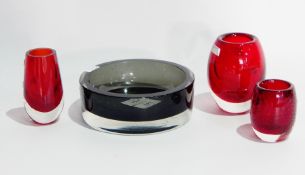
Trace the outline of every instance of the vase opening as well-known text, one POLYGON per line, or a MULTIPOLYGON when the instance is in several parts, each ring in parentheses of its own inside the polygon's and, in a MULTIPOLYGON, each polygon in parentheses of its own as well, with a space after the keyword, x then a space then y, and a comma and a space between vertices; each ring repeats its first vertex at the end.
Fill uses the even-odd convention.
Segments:
POLYGON ((29 51, 28 51, 27 55, 33 57, 43 57, 52 55, 56 52, 52 49, 48 48, 35 48, 37 49, 33 49, 29 51))
POLYGON ((245 43, 250 42, 255 40, 254 36, 250 35, 251 34, 239 33, 228 33, 230 34, 226 34, 221 37, 221 40, 225 42, 234 43, 245 43))
POLYGON ((258 83, 258 87, 264 89, 264 90, 275 91, 283 91, 288 90, 292 88, 292 84, 291 84, 288 82, 283 80, 271 79, 269 80, 264 80, 258 83))

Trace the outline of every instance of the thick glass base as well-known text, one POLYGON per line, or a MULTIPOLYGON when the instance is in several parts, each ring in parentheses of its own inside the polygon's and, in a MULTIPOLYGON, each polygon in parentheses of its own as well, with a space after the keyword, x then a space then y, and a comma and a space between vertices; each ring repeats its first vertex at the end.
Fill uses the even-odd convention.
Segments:
POLYGON ((283 140, 283 135, 284 137, 285 133, 283 134, 277 134, 279 135, 271 134, 265 134, 260 132, 253 128, 254 131, 257 136, 258 137, 263 141, 268 142, 272 142, 270 143, 277 142, 283 140))
POLYGON ((64 100, 62 99, 58 106, 52 110, 48 112, 41 112, 34 109, 25 101, 25 103, 24 105, 27 113, 32 120, 40 124, 46 124, 51 123, 56 120, 59 116, 63 108, 64 104, 64 100))
POLYGON ((232 113, 242 113, 246 112, 250 110, 251 102, 251 100, 246 101, 244 102, 238 103, 234 103, 225 101, 220 98, 211 90, 211 94, 216 102, 220 108, 227 112, 232 113))
POLYGON ((82 114, 85 122, 90 126, 96 130, 105 132, 110 133, 126 135, 142 135, 156 133, 171 130, 178 127, 183 125, 189 121, 191 114, 191 110, 187 110, 177 115, 163 119, 151 121, 143 121, 137 122, 123 121, 108 119, 101 116, 96 115, 90 112, 85 110, 82 114))

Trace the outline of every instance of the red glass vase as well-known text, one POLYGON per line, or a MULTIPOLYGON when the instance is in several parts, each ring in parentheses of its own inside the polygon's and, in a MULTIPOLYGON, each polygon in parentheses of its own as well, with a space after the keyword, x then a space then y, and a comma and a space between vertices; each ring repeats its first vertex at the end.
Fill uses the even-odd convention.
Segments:
POLYGON ((38 49, 29 50, 26 54, 25 62, 24 83, 24 88, 25 108, 31 119, 38 123, 43 124, 47 124, 52 122, 56 120, 62 110, 63 106, 63 92, 62 85, 57 58, 55 50, 47 48, 36 48, 38 49))
POLYGON ((264 141, 270 142, 274 142, 281 141, 286 139, 292 128, 295 120, 296 110, 296 96, 294 86, 290 83, 286 81, 282 80, 274 79, 264 80, 258 83, 254 91, 250 113, 252 126, 254 131, 258 137, 264 141))
POLYGON ((208 77, 212 95, 220 108, 231 113, 242 113, 248 111, 250 108, 253 91, 256 83, 264 78, 265 70, 264 56, 262 48, 258 39, 254 35, 243 33, 227 33, 229 34, 224 34, 218 37, 213 46, 210 55, 208 65, 208 77))

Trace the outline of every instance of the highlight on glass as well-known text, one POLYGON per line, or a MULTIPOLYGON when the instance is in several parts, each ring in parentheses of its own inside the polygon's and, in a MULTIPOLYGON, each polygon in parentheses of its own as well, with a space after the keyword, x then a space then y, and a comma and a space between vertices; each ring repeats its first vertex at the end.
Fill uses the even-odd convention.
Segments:
POLYGON ((229 34, 224 34, 218 37, 211 50, 208 65, 208 77, 211 93, 219 107, 225 111, 232 113, 241 113, 249 111, 254 88, 256 83, 264 78, 265 72, 264 54, 260 43, 257 37, 253 35, 244 33, 227 33, 229 34))
POLYGON ((250 112, 252 127, 257 136, 262 140, 268 142, 276 142, 281 141, 286 139, 291 131, 295 120, 296 110, 296 95, 295 90, 293 84, 287 81, 276 79, 268 79, 257 83, 254 93, 250 112))
POLYGON ((26 111, 32 120, 40 124, 46 124, 54 122, 59 116, 62 110, 64 104, 63 101, 63 92, 62 85, 58 63, 56 54, 55 50, 48 48, 36 48, 26 52, 26 56, 24 64, 25 68, 24 73, 24 89, 25 107, 26 111))

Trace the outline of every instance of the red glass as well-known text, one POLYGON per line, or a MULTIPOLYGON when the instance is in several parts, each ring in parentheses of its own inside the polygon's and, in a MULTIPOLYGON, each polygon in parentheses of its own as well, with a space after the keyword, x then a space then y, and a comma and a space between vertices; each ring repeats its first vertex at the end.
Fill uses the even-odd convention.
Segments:
MULTIPOLYGON (((242 103, 251 100, 253 94, 253 90, 256 83, 264 78, 265 70, 264 56, 262 48, 258 38, 250 34, 242 33, 230 33, 219 36, 215 42, 210 55, 208 66, 208 76, 210 87, 213 93, 219 98, 225 102, 232 103, 242 103)), ((250 101, 247 109, 241 109, 241 111, 230 111, 230 109, 224 109, 223 105, 217 104, 226 111, 235 113, 244 112, 248 111, 250 107, 250 101)))
POLYGON ((265 141, 272 142, 280 141, 286 139, 292 128, 295 120, 296 110, 296 96, 294 86, 290 83, 283 80, 271 79, 269 80, 264 80, 258 83, 255 88, 250 112, 252 125, 253 128, 258 137, 265 141))
POLYGON ((24 97, 27 103, 26 108, 28 113, 33 120, 39 123, 48 123, 54 121, 58 116, 58 111, 53 111, 61 104, 63 96, 63 92, 62 85, 57 58, 55 50, 47 48, 36 48, 38 49, 29 50, 26 54, 25 62, 24 83, 24 97))

